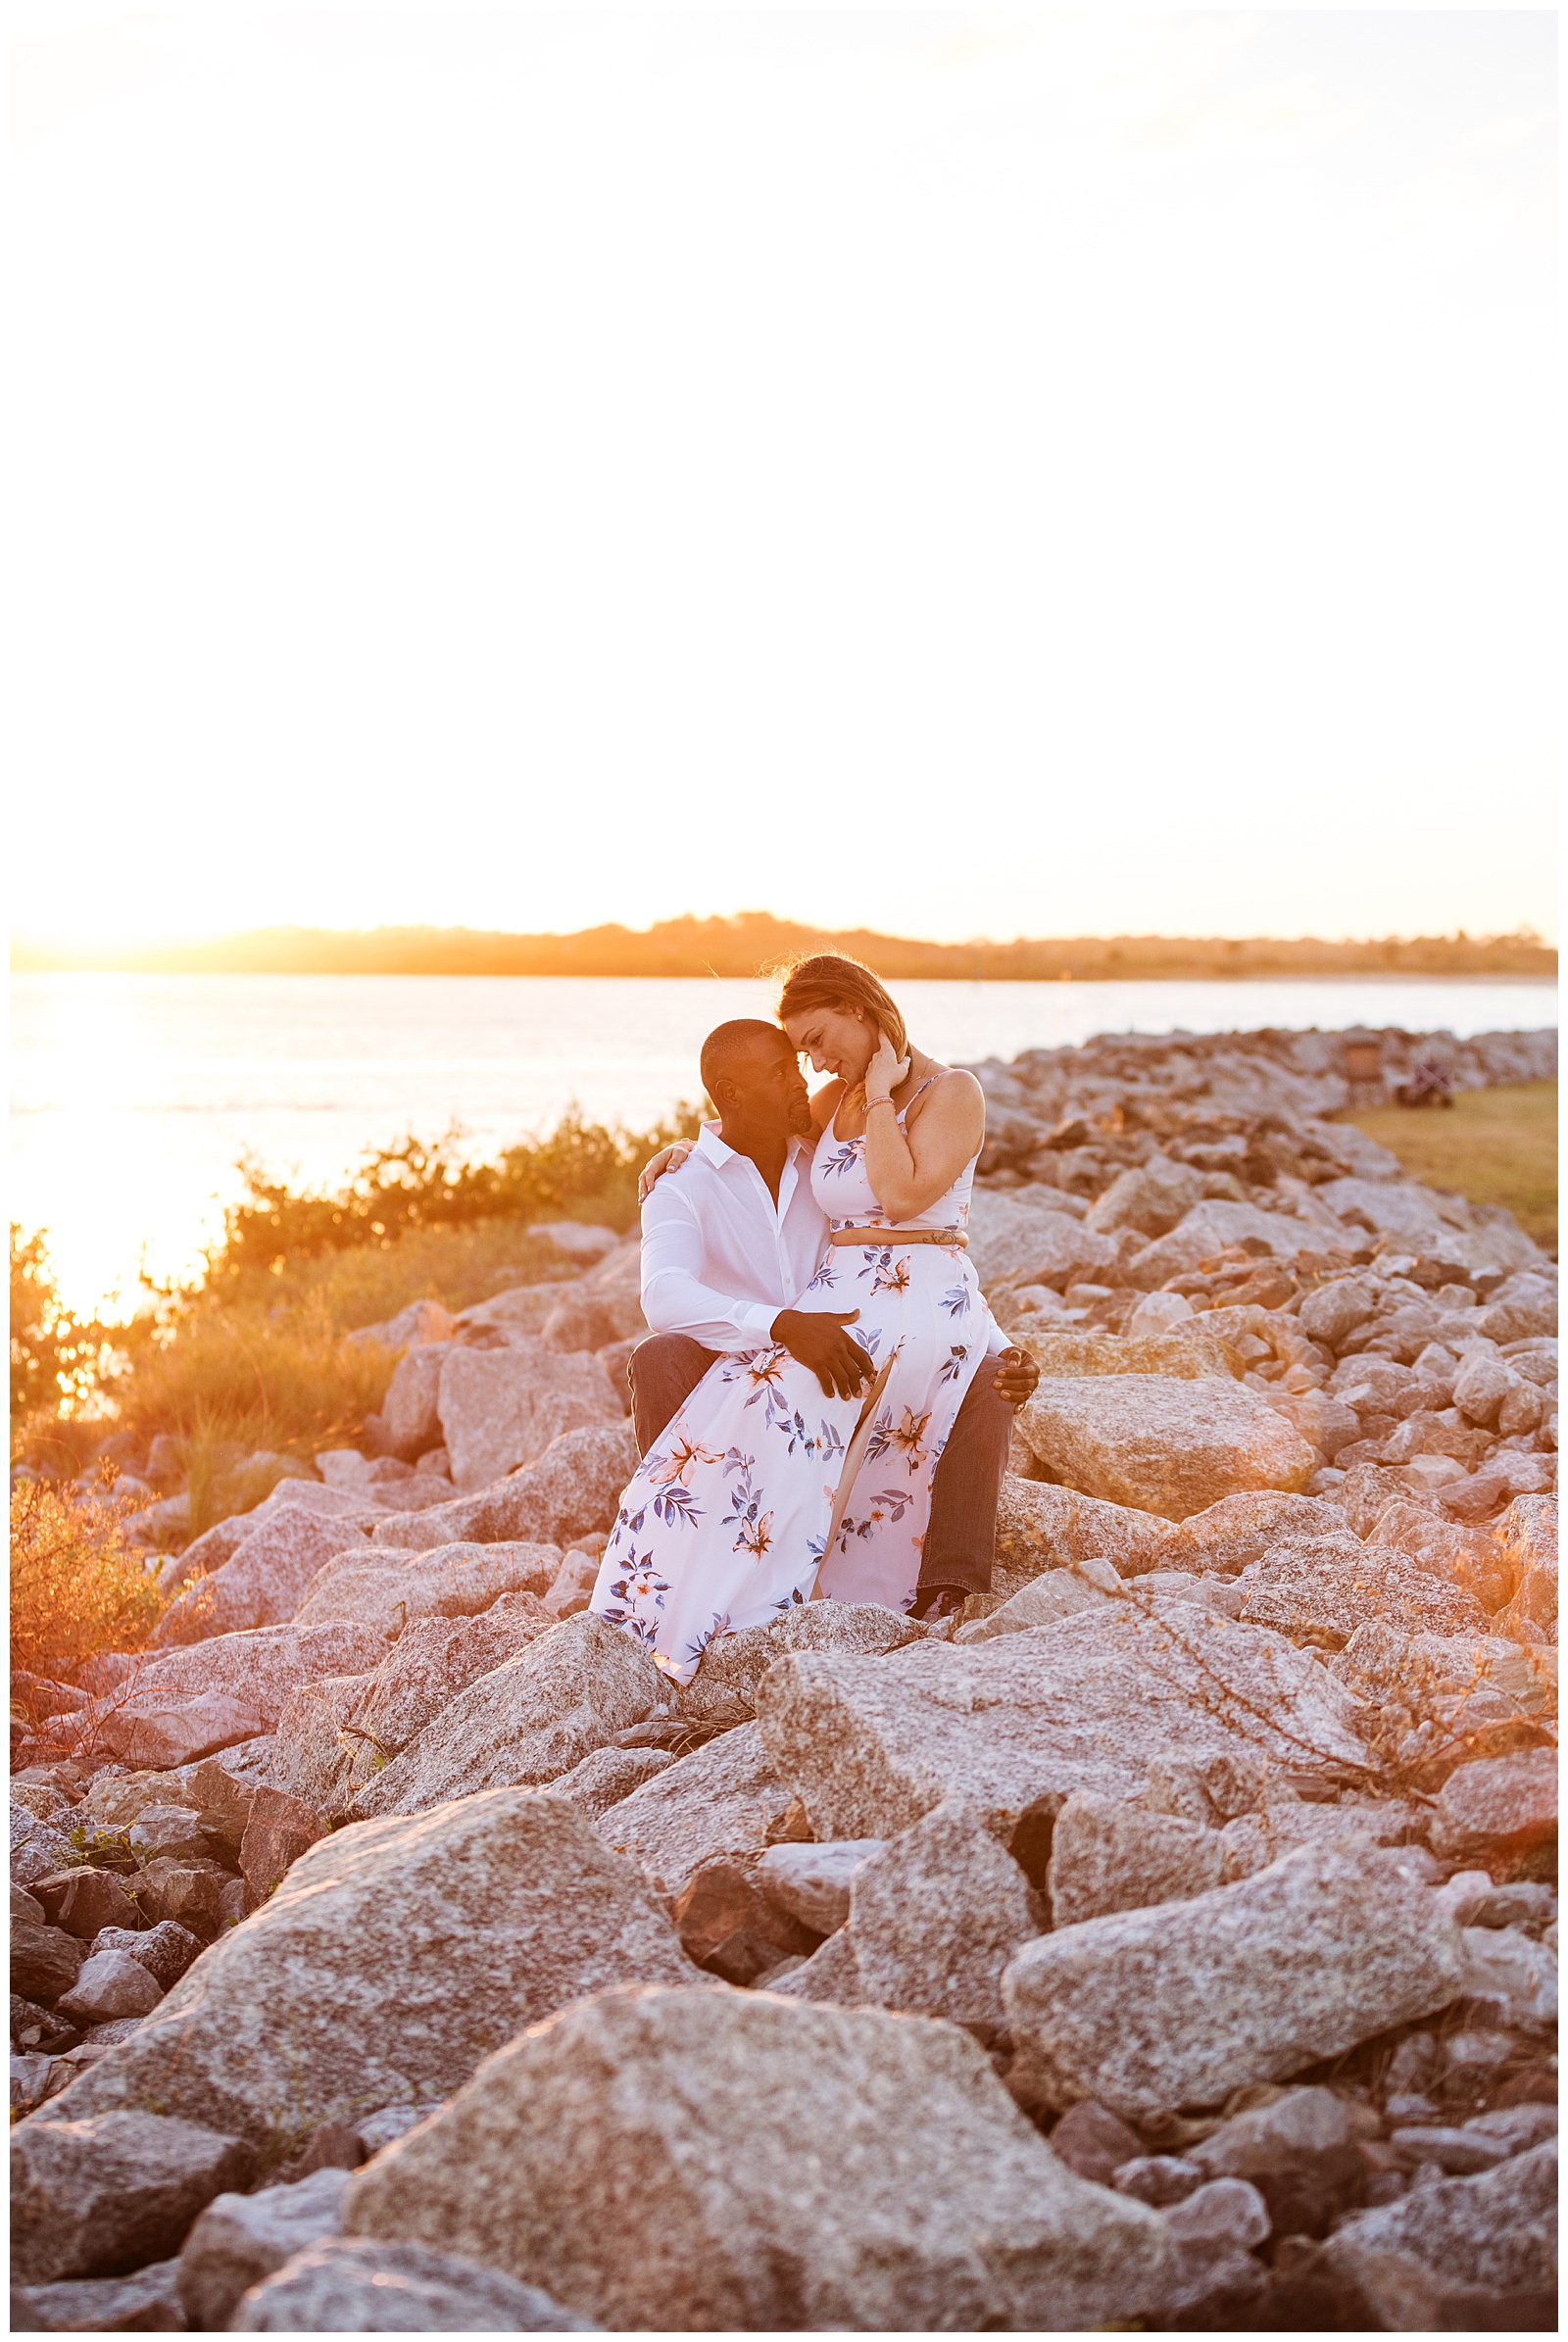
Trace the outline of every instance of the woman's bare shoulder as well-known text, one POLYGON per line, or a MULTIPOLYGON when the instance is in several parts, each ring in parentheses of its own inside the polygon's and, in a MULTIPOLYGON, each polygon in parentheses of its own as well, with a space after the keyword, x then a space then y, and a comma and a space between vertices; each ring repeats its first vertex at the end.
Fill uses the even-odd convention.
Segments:
POLYGON ((939 1106, 945 1116, 974 1105, 984 1108, 984 1094, 975 1076, 966 1069, 934 1064, 927 1075, 924 1095, 911 1103, 910 1119, 939 1106))

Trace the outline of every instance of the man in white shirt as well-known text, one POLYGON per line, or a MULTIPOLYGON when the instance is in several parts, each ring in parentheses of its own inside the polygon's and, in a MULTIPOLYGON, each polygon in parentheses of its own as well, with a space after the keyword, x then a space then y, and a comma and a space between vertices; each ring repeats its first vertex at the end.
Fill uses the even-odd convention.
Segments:
MULTIPOLYGON (((643 1207, 642 1306, 653 1332, 632 1352, 628 1369, 638 1448, 645 1453, 719 1355, 780 1343, 814 1371, 828 1394, 853 1395, 871 1378, 866 1355, 849 1332, 857 1313, 799 1311, 792 1306, 811 1281, 827 1236, 828 1222, 810 1191, 811 1126, 808 1093, 795 1054, 776 1026, 739 1019, 710 1035, 701 1058, 704 1085, 719 1111, 681 1168, 658 1179, 643 1207)), ((975 1375, 936 1470, 914 1614, 935 1619, 957 1607, 968 1593, 988 1591, 994 1558, 997 1504, 1014 1410, 1033 1393, 1039 1371, 1025 1353, 996 1337, 995 1370, 975 1375)))

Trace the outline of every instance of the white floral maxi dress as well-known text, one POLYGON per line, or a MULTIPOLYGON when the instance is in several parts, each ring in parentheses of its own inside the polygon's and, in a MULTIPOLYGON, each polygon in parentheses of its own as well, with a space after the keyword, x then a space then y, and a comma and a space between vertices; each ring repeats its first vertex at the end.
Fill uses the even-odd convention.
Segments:
MULTIPOLYGON (((876 1202, 864 1167, 864 1138, 840 1141, 829 1127, 818 1144, 811 1170, 813 1192, 835 1227, 875 1225, 888 1236, 860 1246, 828 1246, 799 1308, 860 1313, 851 1330, 880 1370, 874 1402, 826 1396, 814 1373, 777 1345, 717 1361, 646 1455, 623 1497, 589 1606, 644 1642, 658 1666, 679 1683, 690 1682, 711 1637, 766 1622, 819 1590, 830 1597, 906 1609, 914 1596, 936 1465, 994 1327, 964 1252, 929 1243, 899 1247, 898 1228, 876 1202)), ((963 1228, 974 1170, 973 1159, 946 1195, 909 1226, 963 1228)))

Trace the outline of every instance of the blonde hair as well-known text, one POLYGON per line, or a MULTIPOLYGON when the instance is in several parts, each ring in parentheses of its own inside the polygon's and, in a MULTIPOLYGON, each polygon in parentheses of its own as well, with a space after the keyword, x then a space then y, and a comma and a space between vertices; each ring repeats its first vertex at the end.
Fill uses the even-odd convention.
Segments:
POLYGON ((858 961, 831 952, 808 955, 781 972, 783 977, 777 1011, 781 1023, 818 1007, 866 1011, 887 1039, 898 1059, 907 1054, 908 1043, 905 1021, 893 999, 873 972, 858 961))

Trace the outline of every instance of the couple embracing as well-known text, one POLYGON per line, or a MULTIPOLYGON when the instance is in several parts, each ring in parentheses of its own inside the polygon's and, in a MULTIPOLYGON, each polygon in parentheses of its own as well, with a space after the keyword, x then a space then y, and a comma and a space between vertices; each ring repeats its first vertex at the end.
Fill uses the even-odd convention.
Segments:
POLYGON ((701 1077, 719 1116, 696 1141, 659 1156, 644 1175, 642 1304, 654 1333, 634 1350, 629 1369, 641 1467, 625 1492, 591 1600, 594 1612, 639 1638, 672 1680, 689 1683, 713 1636, 763 1623, 817 1595, 939 1617, 990 1584, 998 1493, 1013 1410, 1032 1392, 1037 1371, 997 1328, 966 1256, 965 1219, 985 1124, 979 1083, 909 1046, 901 1012, 875 975, 855 961, 824 953, 800 962, 783 982, 776 1027, 749 1019, 720 1026, 703 1047, 701 1077), (829 1079, 809 1097, 797 1060, 804 1055, 829 1079))

